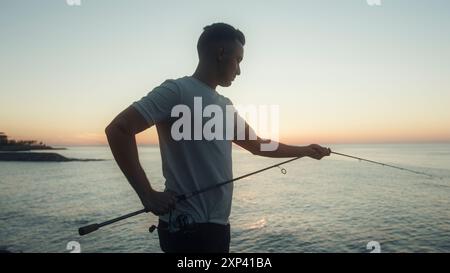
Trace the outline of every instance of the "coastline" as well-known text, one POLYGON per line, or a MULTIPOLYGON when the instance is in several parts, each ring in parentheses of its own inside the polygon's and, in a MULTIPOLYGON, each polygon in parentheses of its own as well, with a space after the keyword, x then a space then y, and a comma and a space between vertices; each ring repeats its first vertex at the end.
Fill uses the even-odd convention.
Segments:
POLYGON ((0 161, 10 161, 33 162, 59 162, 82 161, 103 161, 106 159, 86 159, 68 158, 56 153, 49 153, 45 152, 41 153, 37 152, 0 152, 0 161))

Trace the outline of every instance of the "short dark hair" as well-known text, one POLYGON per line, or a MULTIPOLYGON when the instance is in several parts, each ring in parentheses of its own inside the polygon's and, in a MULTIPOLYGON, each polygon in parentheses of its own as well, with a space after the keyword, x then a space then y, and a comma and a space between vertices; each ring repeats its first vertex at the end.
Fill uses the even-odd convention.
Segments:
POLYGON ((224 23, 214 23, 203 28, 203 31, 199 38, 197 45, 197 50, 200 58, 202 57, 214 43, 223 42, 232 42, 237 40, 239 42, 243 45, 245 45, 245 37, 243 33, 239 30, 228 24, 224 23))

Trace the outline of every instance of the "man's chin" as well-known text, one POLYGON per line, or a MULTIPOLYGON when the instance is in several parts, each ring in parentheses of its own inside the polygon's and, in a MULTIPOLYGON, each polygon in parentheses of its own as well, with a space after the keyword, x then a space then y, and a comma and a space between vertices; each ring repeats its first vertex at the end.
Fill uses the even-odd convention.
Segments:
POLYGON ((232 85, 232 81, 228 81, 226 82, 220 83, 219 85, 223 87, 228 87, 232 85))

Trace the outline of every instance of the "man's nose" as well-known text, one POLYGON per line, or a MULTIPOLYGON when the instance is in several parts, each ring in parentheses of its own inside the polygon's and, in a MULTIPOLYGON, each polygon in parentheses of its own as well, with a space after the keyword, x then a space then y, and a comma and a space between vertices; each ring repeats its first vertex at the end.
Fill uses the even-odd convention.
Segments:
POLYGON ((238 75, 242 74, 241 73, 240 68, 238 65, 237 74, 238 75))

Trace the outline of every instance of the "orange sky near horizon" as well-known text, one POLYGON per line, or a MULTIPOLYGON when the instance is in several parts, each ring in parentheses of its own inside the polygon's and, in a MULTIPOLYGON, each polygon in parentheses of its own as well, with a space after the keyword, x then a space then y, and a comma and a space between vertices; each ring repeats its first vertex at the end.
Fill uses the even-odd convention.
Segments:
MULTIPOLYGON (((350 132, 345 130, 337 131, 333 131, 330 135, 325 131, 313 131, 302 134, 293 132, 290 134, 280 132, 280 141, 289 144, 298 144, 305 145, 315 143, 322 144, 354 144, 395 143, 443 143, 450 142, 450 129, 446 132, 438 128, 424 132, 419 131, 407 128, 385 132, 381 132, 375 129, 364 131, 354 131, 350 132), (404 135, 409 135, 406 141, 404 135)), ((5 132, 9 139, 22 140, 34 140, 41 141, 49 145, 59 146, 94 145, 107 145, 106 135, 102 132, 94 133, 83 133, 51 135, 37 133, 30 135, 23 131, 15 132, 5 132)), ((141 145, 158 144, 158 140, 156 128, 152 127, 136 136, 137 143, 141 145)))

